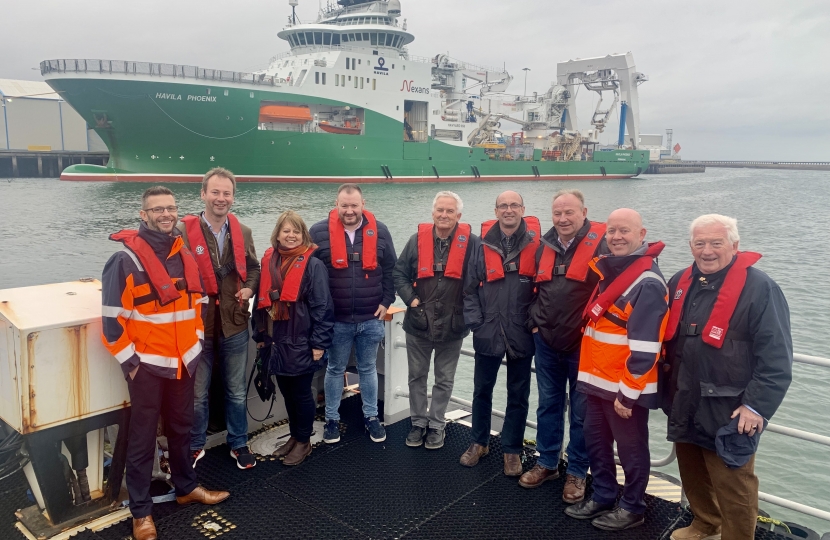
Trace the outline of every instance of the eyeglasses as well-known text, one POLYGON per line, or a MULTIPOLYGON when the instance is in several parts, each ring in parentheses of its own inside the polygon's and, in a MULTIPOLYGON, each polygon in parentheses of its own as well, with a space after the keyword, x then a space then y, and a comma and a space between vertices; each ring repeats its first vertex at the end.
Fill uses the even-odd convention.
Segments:
POLYGON ((145 211, 155 214, 162 214, 166 211, 171 214, 177 214, 179 206, 168 206, 166 207, 157 207, 145 209, 145 211))
POLYGON ((518 203, 514 203, 506 204, 508 203, 503 203, 498 205, 497 204, 496 208, 501 211, 505 211, 509 209, 512 210, 518 210, 524 207, 523 206, 523 205, 518 203))

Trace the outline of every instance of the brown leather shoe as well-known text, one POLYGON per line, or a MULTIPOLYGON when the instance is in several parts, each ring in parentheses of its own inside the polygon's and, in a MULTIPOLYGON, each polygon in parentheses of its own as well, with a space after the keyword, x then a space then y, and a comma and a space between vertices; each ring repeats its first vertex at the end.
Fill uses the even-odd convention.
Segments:
POLYGON ((297 443, 297 441, 292 435, 287 442, 277 449, 272 453, 273 456, 279 458, 283 458, 288 455, 297 443))
POLYGON ((283 465, 292 466, 299 465, 312 451, 312 445, 308 442, 303 443, 301 442, 297 442, 293 448, 283 461, 283 465))
POLYGON ((532 469, 522 474, 518 483, 521 487, 528 488, 535 488, 541 486, 545 481, 556 479, 559 477, 559 472, 556 468, 555 470, 548 469, 536 463, 532 469))
POLYGON ((157 540, 157 533, 152 516, 148 516, 141 518, 133 518, 133 535, 134 540, 157 540))
POLYGON ((474 443, 473 442, 461 457, 460 460, 460 464, 467 467, 473 467, 477 465, 480 458, 487 456, 489 453, 489 447, 474 443))
POLYGON ((563 491, 563 501, 569 504, 573 504, 581 501, 584 499, 586 483, 586 479, 577 477, 573 475, 569 474, 566 476, 565 485, 563 491))
POLYGON ((199 486, 186 496, 176 498, 178 505, 187 505, 195 503, 199 503, 209 505, 213 505, 223 501, 229 497, 230 493, 226 491, 210 491, 200 486, 199 486))
POLYGON ((511 477, 520 476, 522 475, 522 467, 521 460, 519 454, 504 453, 504 474, 511 477))

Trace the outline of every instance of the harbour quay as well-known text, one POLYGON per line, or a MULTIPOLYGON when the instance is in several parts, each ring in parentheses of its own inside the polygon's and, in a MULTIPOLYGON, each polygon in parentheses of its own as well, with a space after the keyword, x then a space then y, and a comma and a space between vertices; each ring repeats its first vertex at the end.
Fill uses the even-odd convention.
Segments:
POLYGON ((32 151, 4 150, 0 149, 0 178, 34 178, 38 177, 51 178, 58 178, 63 170, 70 165, 79 164, 85 164, 106 165, 110 154, 106 151, 68 151, 56 150, 32 151))

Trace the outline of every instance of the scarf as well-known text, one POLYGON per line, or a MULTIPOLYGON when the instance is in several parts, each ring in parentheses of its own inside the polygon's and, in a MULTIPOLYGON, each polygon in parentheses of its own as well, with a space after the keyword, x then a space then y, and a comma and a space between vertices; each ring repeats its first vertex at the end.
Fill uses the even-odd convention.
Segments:
MULTIPOLYGON (((278 257, 271 257, 271 271, 273 290, 278 291, 282 290, 284 280, 289 270, 299 256, 307 252, 312 246, 301 245, 292 249, 287 249, 280 245, 277 247, 278 257)), ((272 320, 276 321, 289 319, 289 312, 290 302, 286 302, 275 300, 268 312, 272 320)))

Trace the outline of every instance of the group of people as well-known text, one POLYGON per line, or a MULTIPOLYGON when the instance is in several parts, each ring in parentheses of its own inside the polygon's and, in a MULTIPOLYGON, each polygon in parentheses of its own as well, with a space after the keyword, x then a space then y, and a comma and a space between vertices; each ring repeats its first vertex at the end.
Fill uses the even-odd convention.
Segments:
POLYGON ((339 409, 346 368, 354 349, 365 428, 372 442, 386 441, 386 432, 378 416, 377 349, 384 336, 384 318, 397 293, 407 307, 403 323, 406 336, 411 427, 404 444, 433 450, 444 447, 447 411, 463 339, 472 331, 475 356, 471 443, 460 459, 461 466, 474 467, 489 453, 493 391, 506 356, 507 404, 501 436, 505 475, 517 477, 522 488, 534 488, 559 477, 567 410, 569 429, 563 493, 567 515, 606 530, 622 530, 643 524, 649 468, 648 413, 661 406, 668 415, 668 439, 676 443, 681 479, 696 519, 690 526, 673 532, 672 539, 753 538, 758 502, 754 455, 760 433, 783 399, 791 379, 792 349, 788 308, 780 287, 753 265, 761 255, 740 251, 736 219, 714 214, 698 217, 690 226, 691 265, 666 282, 656 262, 664 244, 647 242, 641 216, 634 209, 615 209, 604 222, 588 221, 584 196, 579 190, 559 190, 552 202, 553 226, 543 235, 539 218, 526 215, 522 195, 508 190, 496 198, 494 219, 481 224, 480 233, 461 221, 463 202, 456 193, 441 190, 432 201, 432 221, 420 224, 398 258, 389 231, 366 207, 359 185, 342 184, 328 217, 309 228, 293 210, 280 214, 263 258, 258 260, 250 231, 231 212, 237 183, 231 172, 218 167, 205 174, 201 191, 205 211, 180 218, 173 193, 160 185, 143 193, 140 229, 111 235, 125 247, 111 257, 103 272, 103 340, 126 374, 132 405, 126 473, 136 540, 155 539, 149 492, 158 417, 163 416, 178 503, 216 504, 230 495, 198 487, 194 468, 204 452, 212 368, 221 369, 230 454, 242 470, 257 465, 247 443, 245 366, 251 337, 274 375, 289 416, 290 439, 274 453, 287 465, 299 465, 310 453, 316 401, 311 389, 314 372, 325 368, 325 443, 340 441, 339 409), (536 464, 525 472, 521 458, 534 362, 539 395, 536 464), (618 501, 614 443, 626 478, 618 501), (593 495, 585 497, 588 468, 593 477, 593 495), (432 362, 435 383, 429 398, 427 380, 432 362), (248 301, 253 297, 254 312, 249 332, 248 301))

